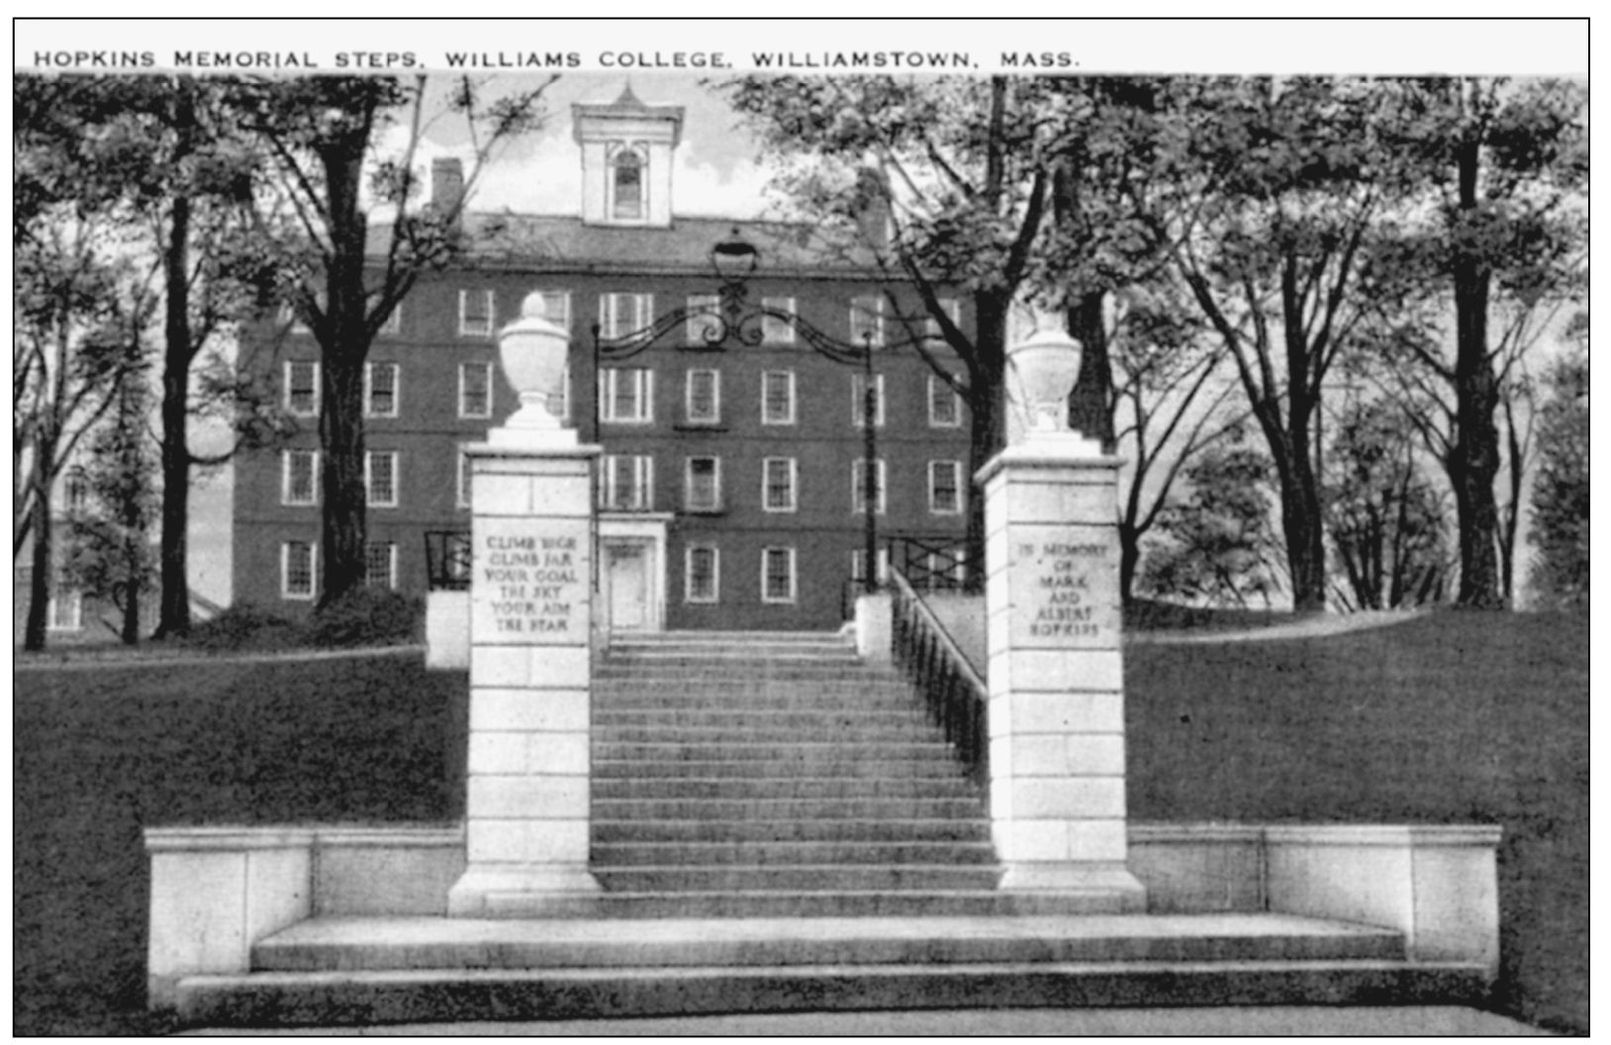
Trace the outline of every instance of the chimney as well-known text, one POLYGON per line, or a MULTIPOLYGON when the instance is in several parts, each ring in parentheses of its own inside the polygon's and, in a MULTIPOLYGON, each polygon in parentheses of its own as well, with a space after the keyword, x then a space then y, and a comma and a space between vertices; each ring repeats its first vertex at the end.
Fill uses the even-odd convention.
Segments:
POLYGON ((431 192, 430 208, 440 215, 453 214, 460 205, 464 192, 464 177, 462 161, 456 157, 438 157, 432 162, 431 192))

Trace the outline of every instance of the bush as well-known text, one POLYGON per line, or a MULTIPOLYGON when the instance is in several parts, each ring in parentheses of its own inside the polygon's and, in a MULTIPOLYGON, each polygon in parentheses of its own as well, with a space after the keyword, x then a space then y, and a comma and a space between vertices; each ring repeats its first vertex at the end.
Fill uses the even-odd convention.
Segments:
POLYGON ((211 619, 193 626, 186 640, 188 644, 204 650, 216 652, 289 648, 300 644, 302 628, 295 622, 251 602, 241 602, 227 608, 211 619))
POLYGON ((306 628, 306 641, 311 645, 323 647, 346 647, 406 644, 417 640, 423 615, 423 604, 420 599, 389 591, 360 588, 318 610, 306 628))

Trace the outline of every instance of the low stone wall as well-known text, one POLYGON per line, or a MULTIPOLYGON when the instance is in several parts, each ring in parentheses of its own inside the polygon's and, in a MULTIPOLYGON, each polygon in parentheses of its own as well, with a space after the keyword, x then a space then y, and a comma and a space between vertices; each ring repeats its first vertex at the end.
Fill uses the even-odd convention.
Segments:
MULTIPOLYGON (((1155 913, 1278 912, 1371 924, 1403 932, 1412 960, 1481 962, 1493 978, 1498 965, 1497 826, 1130 824, 1129 869, 1147 889, 1148 910, 1155 913)), ((448 890, 466 869, 464 828, 455 826, 201 827, 154 828, 144 834, 152 865, 148 986, 152 1007, 171 1006, 177 981, 186 975, 248 972, 252 945, 264 937, 310 916, 445 916, 448 890)))

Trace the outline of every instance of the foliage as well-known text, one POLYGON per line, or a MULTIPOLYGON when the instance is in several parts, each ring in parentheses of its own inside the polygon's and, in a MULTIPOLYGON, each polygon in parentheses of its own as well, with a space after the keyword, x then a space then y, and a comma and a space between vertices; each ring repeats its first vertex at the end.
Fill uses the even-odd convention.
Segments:
POLYGON ((418 641, 423 618, 423 600, 396 592, 365 587, 355 590, 320 607, 315 613, 306 630, 306 639, 309 645, 344 647, 402 644, 418 641))
POLYGON ((1190 492, 1184 500, 1176 498, 1162 510, 1157 521, 1158 539, 1149 543, 1142 565, 1141 587, 1155 596, 1180 598, 1245 609, 1255 597, 1266 606, 1281 587, 1278 566, 1279 540, 1271 524, 1269 494, 1272 467, 1267 457, 1251 447, 1233 444, 1204 451, 1185 472, 1190 492))
POLYGON ((302 627, 295 622, 255 603, 241 601, 229 606, 211 618, 193 626, 185 639, 186 644, 210 652, 222 652, 289 649, 301 645, 302 627))
POLYGON ((1443 521, 1446 513, 1442 497, 1420 473, 1414 435, 1403 415, 1392 403, 1372 400, 1350 400, 1327 450, 1326 522, 1345 584, 1334 585, 1335 595, 1345 608, 1356 610, 1402 608, 1440 600, 1450 567, 1443 521))
POLYGON ((1571 330, 1575 340, 1566 357, 1557 361, 1547 374, 1548 396, 1543 403, 1539 425, 1539 466, 1535 478, 1530 541, 1538 550, 1531 579, 1535 592, 1546 602, 1587 609, 1589 594, 1589 437, 1587 315, 1578 315, 1571 330))

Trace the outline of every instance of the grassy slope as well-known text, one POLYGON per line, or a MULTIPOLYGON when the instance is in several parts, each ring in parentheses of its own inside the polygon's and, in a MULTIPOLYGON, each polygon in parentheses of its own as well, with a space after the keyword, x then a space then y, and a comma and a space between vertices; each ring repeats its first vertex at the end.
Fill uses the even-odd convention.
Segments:
POLYGON ((1127 666, 1130 816, 1138 820, 1344 821, 1355 822, 1498 822, 1506 829, 1500 857, 1503 977, 1510 989, 1500 1004, 1529 1019, 1564 1029, 1587 1030, 1588 860, 1588 667, 1586 619, 1578 617, 1444 613, 1373 631, 1296 641, 1130 646, 1127 666))
POLYGON ((415 657, 18 673, 14 698, 14 1030, 18 1033, 134 1033, 156 1029, 143 1024, 149 874, 140 834, 142 827, 186 823, 256 823, 306 821, 443 821, 462 814, 463 674, 426 674, 415 657))
MULTIPOLYGON (((1447 614, 1379 630, 1304 641, 1131 646, 1127 663, 1131 816, 1144 820, 1501 822, 1507 829, 1500 860, 1507 1009, 1563 1029, 1587 1028, 1587 630, 1579 618, 1447 614)), ((14 702, 14 984, 17 1033, 128 1033, 154 1029, 142 1021, 148 875, 139 835, 141 826, 189 822, 408 821, 453 819, 462 813, 463 675, 426 674, 412 657, 18 674, 14 702)))

